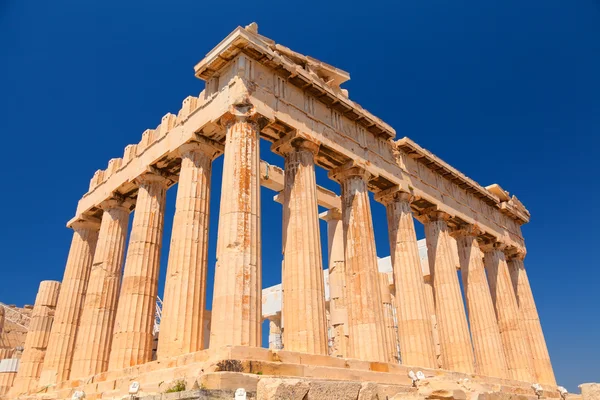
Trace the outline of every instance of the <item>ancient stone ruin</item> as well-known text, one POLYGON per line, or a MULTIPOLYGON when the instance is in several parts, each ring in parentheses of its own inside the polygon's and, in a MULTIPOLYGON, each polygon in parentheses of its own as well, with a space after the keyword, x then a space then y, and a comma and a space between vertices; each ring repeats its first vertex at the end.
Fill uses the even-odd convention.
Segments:
POLYGON ((220 396, 262 399, 306 399, 465 398, 475 393, 484 396, 560 397, 524 263, 526 249, 520 228, 531 217, 524 205, 497 185, 482 187, 408 138, 397 139, 393 128, 354 102, 340 86, 350 78, 347 72, 293 51, 259 34, 255 23, 233 31, 195 66, 195 76, 207 83, 199 97, 187 96, 178 115, 166 114, 156 128, 144 131, 139 143, 126 146, 122 158, 112 158, 104 170, 97 170, 68 225, 74 232, 62 283, 44 281, 36 300, 20 366, 6 398, 99 399, 142 397, 181 387, 220 396), (279 313, 264 316, 261 277, 261 184, 275 191, 283 209, 283 305, 279 313), (224 156, 219 220, 212 312, 205 311, 210 190, 212 160, 224 156), (177 183, 177 195, 159 334, 155 316, 166 191, 177 183), (386 206, 393 273, 379 273, 369 193, 386 206), (328 304, 325 299, 319 218, 327 220, 329 244, 328 304), (272 141, 272 151, 285 157, 284 171, 260 160, 259 140, 272 141), (424 223, 429 273, 423 274, 413 219, 424 223), (316 185, 315 167, 325 168, 341 188, 340 196, 316 185), (261 348, 263 318, 271 319, 271 335, 281 334, 281 314, 285 320, 282 338, 269 349, 261 348), (456 268, 461 270, 464 300, 456 268), (125 255, 127 230, 132 229, 125 255), (318 205, 329 209, 319 216, 318 205))

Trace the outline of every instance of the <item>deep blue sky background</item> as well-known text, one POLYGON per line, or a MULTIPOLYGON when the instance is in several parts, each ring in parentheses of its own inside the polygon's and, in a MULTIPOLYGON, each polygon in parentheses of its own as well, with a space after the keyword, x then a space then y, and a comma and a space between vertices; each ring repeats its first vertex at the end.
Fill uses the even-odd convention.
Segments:
MULTIPOLYGON (((412 1, 376 2, 292 2, 108 1, 38 1, 0 0, 0 106, 2 165, 0 244, 0 302, 21 304, 33 303, 40 279, 61 279, 72 233, 65 227, 96 168, 104 168, 111 157, 121 157, 125 145, 138 142, 144 129, 155 127, 166 112, 177 113, 185 96, 198 94, 205 85, 194 77, 192 66, 235 27, 257 21, 261 33, 295 50, 310 55, 350 72, 353 80, 344 85, 357 102, 392 125, 400 137, 408 136, 483 185, 497 183, 518 196, 532 213, 532 221, 523 228, 529 253, 526 262, 559 384, 575 392, 580 382, 600 381, 600 322, 599 270, 598 155, 600 124, 600 4, 599 0, 412 1)), ((281 207, 269 200, 273 193, 263 191, 263 287, 281 282, 281 207)), ((209 280, 212 280, 222 158, 214 163, 209 280)), ((385 257, 389 252, 384 208, 373 202, 378 254, 385 257)), ((164 278, 176 189, 169 191, 161 272, 164 278)), ((281 166, 283 159, 268 153, 269 144, 264 142, 262 157, 281 166)), ((319 172, 318 183, 338 191, 338 186, 319 172)))

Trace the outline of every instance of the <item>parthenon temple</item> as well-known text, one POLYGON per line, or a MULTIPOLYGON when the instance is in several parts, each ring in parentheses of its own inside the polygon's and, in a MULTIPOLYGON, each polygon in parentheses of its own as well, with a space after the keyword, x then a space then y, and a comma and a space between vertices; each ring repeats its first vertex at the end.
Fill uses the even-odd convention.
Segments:
POLYGON ((200 390, 240 390, 253 399, 287 398, 272 394, 287 380, 296 379, 307 399, 347 398, 319 395, 319 383, 355 390, 360 399, 385 399, 383 392, 410 395, 419 381, 447 380, 531 399, 560 397, 527 273, 526 246, 520 227, 531 219, 523 203, 496 184, 483 187, 408 138, 396 139, 395 129, 350 99, 348 91, 340 87, 350 78, 347 72, 285 47, 258 33, 257 24, 236 28, 194 67, 195 76, 206 83, 198 97, 186 97, 178 114, 166 114, 155 129, 144 130, 139 143, 126 146, 123 154, 95 173, 68 226, 73 234, 62 282, 43 281, 31 313, 31 322, 20 360, 0 348, 0 394, 8 398, 64 399, 69 398, 108 399, 158 394, 177 381, 200 390), (269 199, 261 199, 261 185, 274 191, 273 213, 282 213, 282 240, 269 238, 269 246, 282 244, 281 286, 263 289, 261 209, 269 199), (390 257, 379 259, 376 252, 371 198, 386 207, 390 257), (177 183, 171 242, 163 246, 166 192, 177 183), (208 254, 209 246, 217 246, 211 311, 206 309, 208 254), (159 325, 156 315, 161 252, 169 252, 159 325), (284 158, 283 169, 261 160, 260 140, 272 142, 271 150, 284 158), (220 201, 217 243, 209 243, 210 201, 220 201), (339 184, 339 194, 317 185, 316 168, 327 169, 329 178, 339 184), (212 161, 223 156, 223 175, 212 177, 212 161), (263 347, 263 321, 270 321, 269 346, 263 347), (220 199, 211 198, 211 180, 222 186, 220 199), (425 239, 417 240, 415 223, 424 224, 425 239), (323 260, 321 235, 328 237, 327 259, 323 260))

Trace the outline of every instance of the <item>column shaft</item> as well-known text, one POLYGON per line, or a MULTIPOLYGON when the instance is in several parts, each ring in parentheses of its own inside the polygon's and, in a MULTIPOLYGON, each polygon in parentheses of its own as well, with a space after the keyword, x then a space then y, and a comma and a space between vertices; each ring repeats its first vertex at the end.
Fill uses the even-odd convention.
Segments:
POLYGON ((42 367, 44 360, 52 326, 61 283, 57 281, 42 281, 40 284, 33 310, 32 309, 31 319, 25 342, 22 356, 20 362, 19 369, 10 393, 16 395, 27 393, 36 388, 40 377, 42 367))
POLYGON ((94 256, 79 328, 77 334, 70 379, 78 379, 106 371, 111 347, 115 315, 117 306, 126 239, 129 221, 129 205, 120 203, 110 199, 104 206, 97 247, 94 256))
POLYGON ((154 174, 147 174, 138 179, 139 189, 128 248, 115 322, 114 332, 109 364, 109 370, 120 369, 148 362, 152 360, 154 325, 157 291, 166 197, 166 179, 154 174))
POLYGON ((399 359, 397 350, 398 348, 398 342, 393 313, 392 302, 392 298, 390 290, 390 280, 387 273, 383 272, 379 272, 379 276, 384 322, 384 329, 387 353, 387 361, 393 363, 399 363, 399 359))
POLYGON ((259 133, 257 124, 242 117, 238 120, 228 121, 223 170, 217 250, 210 344, 214 348, 226 345, 242 345, 259 347, 261 343, 262 300, 261 291, 261 237, 260 220, 259 133))
POLYGON ((378 265, 368 189, 367 185, 368 173, 360 167, 343 167, 337 171, 332 171, 332 176, 341 183, 342 216, 343 220, 346 275, 346 283, 348 302, 348 319, 350 343, 350 356, 358 359, 372 361, 387 361, 388 355, 385 337, 384 317, 379 286, 378 265))
POLYGON ((321 215, 327 222, 328 241, 329 273, 329 287, 330 301, 329 306, 331 323, 333 330, 333 343, 331 355, 338 357, 349 357, 349 351, 348 319, 346 285, 346 277, 344 253, 344 237, 341 211, 337 209, 332 209, 321 215))
POLYGON ((494 248, 486 250, 484 259, 492 298, 494 305, 510 375, 513 379, 528 382, 533 382, 531 362, 531 350, 524 334, 521 329, 516 298, 511 282, 507 264, 503 250, 494 248))
POLYGON ((510 271, 511 279, 517 300, 521 322, 526 336, 529 341, 532 355, 532 363, 537 381, 543 384, 556 385, 556 382, 550 358, 539 317, 528 277, 524 266, 523 259, 517 257, 511 259, 508 263, 508 267, 510 271))
POLYGON ((283 242, 284 264, 282 279, 283 289, 283 313, 285 320, 284 338, 286 350, 315 354, 328 355, 327 325, 325 311, 325 294, 323 276, 314 158, 319 146, 308 142, 291 146, 288 140, 284 145, 285 149, 278 147, 278 151, 285 155, 285 171, 283 197, 283 242))
POLYGON ((440 340, 441 354, 444 369, 467 373, 474 373, 474 357, 463 300, 455 264, 456 257, 452 254, 452 246, 450 242, 449 228, 445 220, 446 216, 441 213, 434 213, 428 217, 426 232, 429 264, 433 279, 433 285, 435 293, 435 299, 436 315, 440 340))
POLYGON ((392 261, 397 304, 398 333, 403 364, 431 368, 436 368, 437 364, 432 333, 431 315, 428 310, 422 270, 412 212, 410 205, 410 194, 396 192, 390 195, 381 196, 381 200, 386 206, 391 255, 392 261))
POLYGON ((282 342, 281 317, 279 316, 274 316, 269 318, 269 349, 274 350, 279 350, 283 349, 282 342))
POLYGON ((510 378, 498 325, 485 272, 482 253, 477 242, 475 233, 465 230, 456 234, 464 290, 473 342, 477 373, 483 375, 502 378, 510 378))
POLYGON ((182 163, 177 191, 176 208, 174 217, 164 294, 162 314, 157 354, 159 359, 194 352, 203 349, 204 339, 203 325, 206 302, 206 280, 208 265, 208 241, 210 202, 210 189, 212 160, 216 153, 216 149, 195 143, 183 146, 180 150, 182 155, 182 163))
POLYGON ((58 299, 49 340, 39 382, 39 386, 46 386, 67 380, 70 374, 77 331, 79 327, 93 259, 97 243, 100 224, 95 222, 76 222, 73 226, 74 232, 58 299))
MULTIPOLYGON (((435 314, 435 304, 433 284, 431 275, 427 275, 423 277, 426 296, 427 309, 429 313, 431 322, 432 332, 432 338, 434 346, 436 361, 436 367, 441 369, 442 365, 441 354, 441 350, 438 327, 437 322, 437 318, 435 314)), ((402 347, 401 352, 402 354, 402 347)))

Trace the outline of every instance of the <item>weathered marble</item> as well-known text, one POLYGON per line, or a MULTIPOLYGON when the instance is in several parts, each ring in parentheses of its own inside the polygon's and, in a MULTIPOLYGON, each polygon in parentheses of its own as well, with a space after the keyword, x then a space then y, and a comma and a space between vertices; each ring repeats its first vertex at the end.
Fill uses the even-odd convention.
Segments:
POLYGON ((166 198, 166 178, 154 173, 148 173, 137 180, 139 188, 134 215, 115 320, 114 332, 109 361, 109 369, 114 370, 145 363, 152 360, 153 341, 154 333, 153 329, 158 285, 158 280, 166 198))
POLYGON ((72 223, 73 236, 54 316, 54 320, 52 326, 39 382, 39 386, 45 386, 66 380, 70 374, 77 332, 80 322, 86 294, 100 227, 100 221, 94 220, 83 220, 72 223))
POLYGON ((484 259, 492 298, 494 305, 510 375, 512 379, 530 382, 534 381, 531 352, 530 346, 520 320, 517 302, 502 246, 492 245, 483 248, 485 255, 484 259))
POLYGON ((229 115, 225 122, 227 129, 223 169, 222 189, 217 248, 217 263, 215 269, 215 278, 211 328, 210 346, 216 348, 225 345, 261 346, 261 291, 262 273, 261 268, 260 189, 259 166, 260 158, 258 125, 247 115, 235 109, 235 115, 229 115))
POLYGON ((518 253, 512 254, 508 261, 508 266, 514 291, 516 296, 521 322, 524 329, 524 334, 529 342, 532 358, 532 364, 536 380, 542 384, 556 385, 556 381, 538 313, 526 270, 523 263, 524 253, 518 253))
POLYGON ((386 361, 389 353, 386 346, 384 316, 379 285, 377 259, 370 203, 367 185, 369 175, 362 167, 351 165, 331 171, 329 175, 340 183, 341 189, 346 275, 346 290, 348 302, 348 320, 350 344, 350 356, 364 360, 375 361, 386 361))
POLYGON ((98 241, 92 264, 89 281, 79 327, 77 331, 76 344, 73 357, 70 379, 82 378, 105 371, 108 367, 108 362, 113 335, 113 331, 123 264, 126 238, 127 234, 131 203, 114 200, 110 200, 102 204, 103 212, 98 241))
POLYGON ((341 210, 333 208, 319 216, 327 222, 329 269, 329 284, 330 302, 329 307, 331 322, 333 328, 333 332, 332 336, 333 342, 330 355, 338 357, 347 357, 349 354, 349 340, 346 279, 346 274, 344 248, 344 235, 341 210))
POLYGON ((501 338, 488 283, 485 273, 483 258, 477 239, 479 232, 475 226, 465 226, 452 234, 456 239, 466 302, 467 307, 475 357, 476 372, 483 375, 502 378, 510 378, 501 338))
POLYGON ((442 365, 444 369, 468 373, 473 373, 475 369, 473 349, 469 332, 465 310, 457 273, 449 229, 447 223, 448 214, 439 212, 432 212, 427 215, 426 230, 426 236, 430 269, 432 273, 436 313, 441 351, 442 365))
POLYGON ((208 245, 212 160, 221 153, 221 149, 204 142, 194 142, 180 148, 182 166, 179 179, 166 278, 165 283, 161 323, 157 354, 159 359, 195 352, 203 348, 204 340, 203 322, 206 305, 206 279, 208 267, 208 245))
POLYGON ((285 320, 284 339, 286 350, 306 353, 328 355, 327 325, 325 311, 325 292, 324 287, 317 198, 317 191, 314 160, 320 145, 303 140, 301 136, 293 135, 276 142, 272 150, 284 156, 285 176, 283 195, 283 269, 282 274, 283 296, 283 316, 285 320))
POLYGON ((428 310, 425 289, 412 212, 410 205, 411 194, 394 190, 379 193, 376 198, 386 205, 387 218, 395 288, 395 295, 397 302, 398 335, 400 343, 403 364, 433 368, 437 366, 433 337, 431 314, 428 310))
POLYGON ((11 390, 9 392, 12 396, 30 392, 37 387, 45 357, 60 289, 60 282, 56 281, 42 281, 40 284, 33 310, 31 316, 31 320, 22 356, 20 362, 19 369, 11 390))

